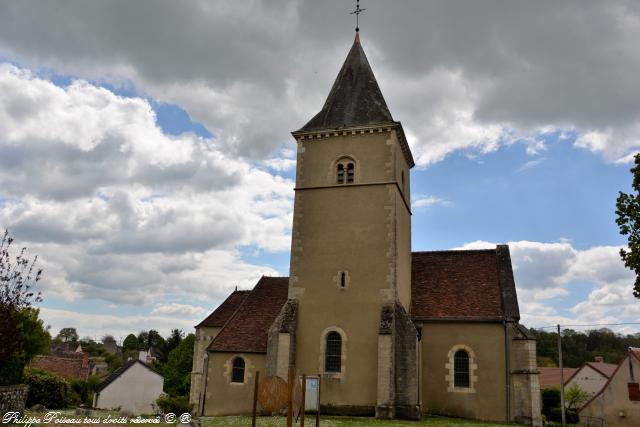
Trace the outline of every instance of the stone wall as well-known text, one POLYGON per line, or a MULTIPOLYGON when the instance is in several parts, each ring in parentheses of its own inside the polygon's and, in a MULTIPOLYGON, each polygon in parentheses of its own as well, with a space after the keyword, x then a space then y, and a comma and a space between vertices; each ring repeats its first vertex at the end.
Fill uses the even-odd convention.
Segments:
POLYGON ((417 331, 413 323, 401 304, 396 302, 394 317, 394 332, 393 336, 394 340, 395 362, 395 391, 394 396, 395 416, 399 418, 404 418, 417 420, 421 418, 421 411, 418 399, 418 393, 419 381, 417 373, 418 364, 417 357, 417 331))
POLYGON ((7 412, 18 412, 22 414, 24 411, 29 387, 26 385, 16 385, 12 386, 0 386, 0 415, 3 415, 7 412))

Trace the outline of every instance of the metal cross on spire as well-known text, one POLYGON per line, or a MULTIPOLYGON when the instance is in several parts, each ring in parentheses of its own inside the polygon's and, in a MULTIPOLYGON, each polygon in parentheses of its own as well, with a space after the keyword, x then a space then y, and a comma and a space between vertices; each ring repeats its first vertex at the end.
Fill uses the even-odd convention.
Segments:
POLYGON ((359 4, 359 0, 357 0, 357 4, 356 9, 352 12, 349 14, 355 14, 356 16, 356 32, 359 32, 359 14, 366 10, 366 8, 360 8, 359 4))

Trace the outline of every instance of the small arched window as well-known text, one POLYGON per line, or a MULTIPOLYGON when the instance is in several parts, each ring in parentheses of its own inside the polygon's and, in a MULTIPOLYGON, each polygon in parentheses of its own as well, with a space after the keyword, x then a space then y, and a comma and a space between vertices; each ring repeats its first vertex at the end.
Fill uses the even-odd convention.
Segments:
POLYGON ((344 164, 341 163, 337 165, 337 184, 344 184, 345 180, 345 175, 344 164))
POLYGON ((355 170, 354 165, 353 163, 348 163, 347 166, 347 171, 346 182, 349 183, 353 183, 354 181, 354 174, 355 170))
POLYGON ((332 331, 327 334, 326 339, 325 369, 326 372, 341 372, 342 339, 341 335, 338 332, 332 331))
POLYGON ((245 363, 244 359, 240 357, 236 357, 233 361, 232 366, 232 378, 231 382, 236 383, 244 383, 245 369, 245 363))
POLYGON ((339 161, 336 165, 336 184, 345 184, 354 183, 355 179, 355 164, 350 158, 346 158, 339 161))
POLYGON ((343 270, 340 275, 340 285, 343 289, 346 285, 346 274, 343 270))
POLYGON ((454 356, 454 387, 461 387, 466 388, 470 387, 469 354, 464 350, 457 350, 454 356))

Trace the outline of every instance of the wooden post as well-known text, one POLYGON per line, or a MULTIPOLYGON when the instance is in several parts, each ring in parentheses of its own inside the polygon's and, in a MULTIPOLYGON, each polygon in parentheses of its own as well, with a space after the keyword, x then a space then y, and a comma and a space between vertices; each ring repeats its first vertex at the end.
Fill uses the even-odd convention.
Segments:
POLYGON ((565 411, 564 386, 564 381, 562 353, 561 334, 561 328, 559 324, 557 325, 558 339, 558 349, 559 357, 560 379, 561 383, 560 384, 561 409, 561 423, 562 427, 566 425, 565 411))
POLYGON ((293 385, 295 369, 292 365, 291 367, 290 365, 288 375, 288 398, 287 421, 287 427, 292 427, 293 416, 292 397, 293 389, 293 385))
POLYGON ((320 412, 321 392, 321 378, 322 378, 321 374, 318 374, 318 389, 317 393, 318 399, 317 403, 316 420, 316 427, 320 427, 320 412))
POLYGON ((302 399, 300 413, 301 411, 301 418, 300 427, 304 427, 305 415, 305 409, 306 389, 306 374, 302 374, 302 399))
POLYGON ((260 372, 256 370, 254 389, 253 403, 252 420, 252 427, 256 427, 256 420, 257 404, 257 400, 259 385, 259 378, 260 372))

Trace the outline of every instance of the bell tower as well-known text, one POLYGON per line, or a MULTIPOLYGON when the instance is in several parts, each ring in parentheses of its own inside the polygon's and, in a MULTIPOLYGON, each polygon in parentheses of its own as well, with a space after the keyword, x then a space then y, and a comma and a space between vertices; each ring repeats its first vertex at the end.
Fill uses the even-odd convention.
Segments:
POLYGON ((300 129, 292 133, 297 142, 297 164, 288 303, 272 328, 269 343, 272 372, 282 376, 287 366, 295 366, 299 373, 320 374, 322 378, 322 405, 336 412, 348 414, 375 414, 380 417, 419 417, 417 367, 417 334, 409 315, 411 303, 411 243, 410 170, 414 163, 401 123, 393 120, 356 32, 354 42, 321 111, 300 129))

